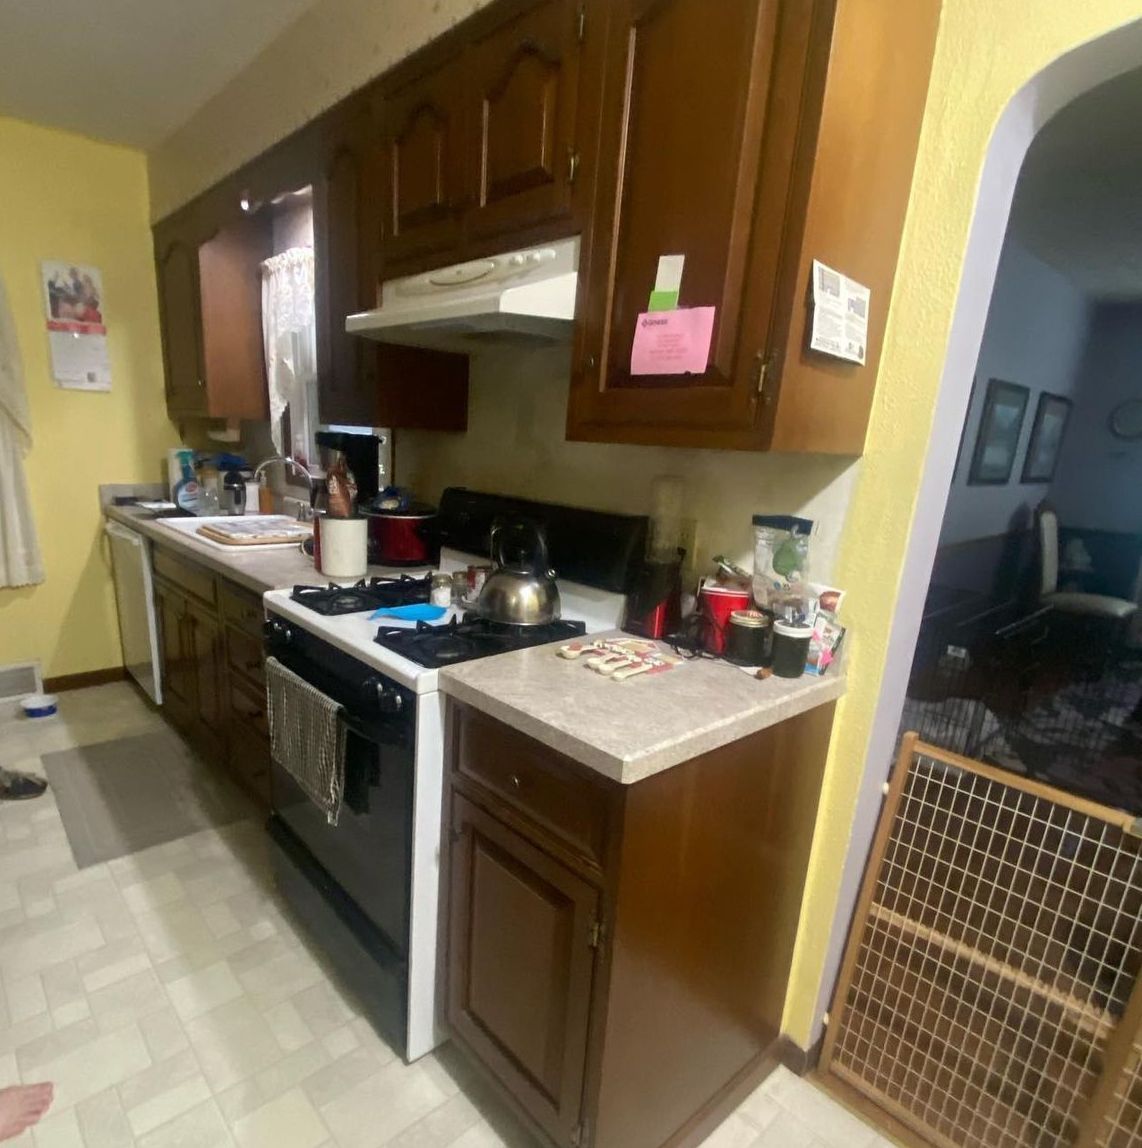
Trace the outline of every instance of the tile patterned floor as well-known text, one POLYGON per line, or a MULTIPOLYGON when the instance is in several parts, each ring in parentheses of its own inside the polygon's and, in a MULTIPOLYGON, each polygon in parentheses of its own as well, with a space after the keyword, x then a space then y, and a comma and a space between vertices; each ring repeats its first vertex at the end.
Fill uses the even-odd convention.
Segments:
MULTIPOLYGON (((530 1144, 526 1135, 447 1048, 408 1067, 378 1038, 281 910, 269 879, 262 831, 250 821, 207 831, 78 872, 51 793, 35 802, 0 804, 0 1082, 54 1079, 57 1099, 47 1120, 14 1143, 24 1148, 340 1148, 487 1148, 530 1144)), ((780 1069, 707 1140, 706 1148, 885 1148, 889 1142, 805 1081, 780 1069)), ((0 716, 0 764, 40 773, 41 753, 144 732, 160 723, 129 686, 118 684, 64 694, 60 716, 39 722, 0 716)))

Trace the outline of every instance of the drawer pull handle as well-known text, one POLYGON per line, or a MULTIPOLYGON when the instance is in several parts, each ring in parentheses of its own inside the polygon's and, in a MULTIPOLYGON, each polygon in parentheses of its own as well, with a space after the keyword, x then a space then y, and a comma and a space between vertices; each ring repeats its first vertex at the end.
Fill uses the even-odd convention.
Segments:
POLYGON ((521 783, 520 779, 518 775, 512 774, 510 778, 511 785, 517 790, 521 788, 521 783))

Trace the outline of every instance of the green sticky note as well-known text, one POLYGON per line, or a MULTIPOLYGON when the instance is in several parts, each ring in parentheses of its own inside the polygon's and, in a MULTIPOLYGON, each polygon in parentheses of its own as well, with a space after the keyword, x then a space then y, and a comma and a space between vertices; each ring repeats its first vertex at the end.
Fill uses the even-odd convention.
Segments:
POLYGON ((678 308, 679 291, 675 290, 653 290, 650 294, 648 309, 651 312, 673 310, 678 308))

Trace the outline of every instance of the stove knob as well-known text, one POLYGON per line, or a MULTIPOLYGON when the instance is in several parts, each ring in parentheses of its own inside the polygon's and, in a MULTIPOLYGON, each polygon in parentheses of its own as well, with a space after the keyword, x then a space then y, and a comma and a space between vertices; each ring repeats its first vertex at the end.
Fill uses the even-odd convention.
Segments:
POLYGON ((386 686, 384 678, 374 675, 365 680, 364 689, 367 702, 376 706, 379 712, 385 715, 395 715, 403 710, 403 697, 396 689, 386 686))
POLYGON ((288 623, 275 618, 266 623, 266 627, 267 637, 278 640, 284 643, 288 643, 293 639, 294 633, 292 626, 288 623))
POLYGON ((382 688, 378 690, 377 700, 381 713, 392 716, 398 714, 402 711, 404 703, 403 696, 395 689, 382 688))

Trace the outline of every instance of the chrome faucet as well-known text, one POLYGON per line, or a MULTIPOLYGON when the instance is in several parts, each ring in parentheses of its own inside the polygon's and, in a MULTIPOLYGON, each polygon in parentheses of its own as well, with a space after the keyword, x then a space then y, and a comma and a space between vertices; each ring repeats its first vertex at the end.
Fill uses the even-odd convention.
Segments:
POLYGON ((257 483, 266 469, 276 463, 281 464, 285 470, 291 471, 305 479, 309 489, 309 505, 307 506, 300 499, 294 499, 299 503, 298 520, 307 520, 313 517, 313 504, 316 491, 316 481, 314 475, 302 464, 287 456, 270 456, 261 462, 254 468, 252 480, 257 483))

